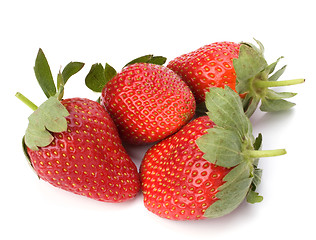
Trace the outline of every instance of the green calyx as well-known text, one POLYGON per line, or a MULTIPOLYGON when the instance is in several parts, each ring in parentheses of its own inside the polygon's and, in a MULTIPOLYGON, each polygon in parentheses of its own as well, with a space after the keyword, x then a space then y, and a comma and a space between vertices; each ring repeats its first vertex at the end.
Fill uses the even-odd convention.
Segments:
POLYGON ((28 118, 29 122, 25 135, 25 143, 30 149, 34 150, 38 150, 38 147, 44 147, 50 144, 54 139, 51 132, 56 132, 54 133, 62 132, 67 130, 67 122, 65 118, 69 115, 67 110, 56 97, 51 97, 38 107, 38 109, 33 112, 28 118))
POLYGON ((282 155, 286 153, 285 149, 269 150, 261 150, 262 136, 261 134, 255 139, 252 133, 252 126, 248 118, 244 112, 242 103, 238 94, 228 87, 223 88, 211 88, 206 95, 206 100, 207 114, 215 124, 214 128, 208 129, 207 133, 196 140, 197 145, 204 153, 204 159, 216 165, 232 169, 223 179, 225 183, 218 189, 219 191, 215 196, 220 199, 207 209, 204 215, 206 217, 213 218, 225 215, 233 211, 246 197, 248 202, 253 203, 260 202, 263 198, 256 191, 257 187, 260 183, 262 170, 258 168, 258 162, 260 157, 269 157, 282 155))
POLYGON ((290 98, 296 95, 296 93, 286 92, 276 92, 268 88, 277 87, 286 86, 303 83, 306 79, 297 79, 281 81, 277 81, 284 72, 287 66, 285 66, 273 73, 277 64, 283 57, 281 57, 272 64, 268 65, 264 57, 264 47, 257 39, 256 41, 260 48, 250 43, 241 43, 239 55, 237 59, 233 59, 233 63, 237 78, 236 79, 236 89, 239 94, 246 94, 245 98, 242 100, 245 113, 249 117, 252 115, 261 101, 260 111, 271 112, 287 110, 296 104, 283 99, 286 98, 290 98))
POLYGON ((78 62, 71 62, 67 64, 63 71, 58 73, 57 78, 57 88, 54 82, 48 62, 41 48, 39 50, 36 59, 34 69, 35 75, 40 86, 48 99, 38 107, 21 93, 17 92, 16 97, 22 101, 34 111, 28 118, 29 122, 25 135, 23 138, 23 149, 26 154, 26 146, 33 150, 38 150, 38 147, 43 147, 49 145, 53 140, 52 132, 62 132, 67 130, 67 123, 66 118, 69 114, 66 108, 62 105, 60 101, 63 97, 64 93, 64 87, 69 78, 83 68, 84 63, 78 62))
MULTIPOLYGON (((86 77, 85 82, 87 87, 93 91, 96 92, 102 92, 102 91, 104 87, 117 73, 115 69, 107 63, 106 63, 104 68, 101 63, 97 63, 92 65, 90 70, 86 77)), ((149 63, 158 65, 162 65, 166 62, 166 58, 161 56, 148 55, 144 55, 146 56, 139 57, 127 63, 124 67, 125 67, 132 64, 139 63, 149 63)))

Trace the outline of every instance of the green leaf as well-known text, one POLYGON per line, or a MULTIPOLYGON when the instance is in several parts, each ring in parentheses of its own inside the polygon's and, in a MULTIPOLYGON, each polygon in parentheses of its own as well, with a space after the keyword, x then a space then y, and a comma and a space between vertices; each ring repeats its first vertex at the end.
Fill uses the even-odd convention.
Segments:
MULTIPOLYGON (((277 81, 284 72, 285 71, 287 66, 286 65, 284 66, 276 72, 271 76, 267 79, 270 81, 277 81)), ((272 73, 271 71, 270 73, 272 73)))
POLYGON ((105 64, 105 68, 103 68, 102 64, 98 63, 97 64, 93 64, 87 76, 86 77, 85 82, 87 87, 96 92, 102 92, 102 91, 104 87, 117 73, 115 69, 107 63, 105 64))
POLYGON ((35 63, 34 70, 37 80, 43 91, 47 97, 48 98, 55 95, 56 93, 56 89, 52 75, 48 62, 42 50, 43 49, 39 49, 36 59, 35 63))
POLYGON ((272 74, 270 73, 274 72, 275 69, 279 61, 283 58, 285 57, 282 57, 284 56, 280 57, 274 62, 267 67, 266 68, 265 70, 269 73, 267 74, 272 74))
POLYGON ((148 61, 146 62, 149 63, 159 65, 163 65, 167 60, 168 59, 162 56, 154 56, 148 61))
POLYGON ((37 178, 40 178, 34 168, 29 155, 28 156, 27 147, 25 143, 25 136, 23 136, 22 141, 22 146, 23 152, 27 161, 28 164, 36 175, 39 177, 37 178))
POLYGON ((256 138, 254 143, 253 146, 254 150, 259 150, 261 148, 262 142, 262 135, 263 134, 259 133, 257 138, 256 138))
POLYGON ((238 94, 228 87, 223 88, 211 88, 207 94, 205 102, 210 120, 213 120, 215 124, 213 128, 208 129, 206 134, 199 137, 196 141, 198 147, 204 153, 203 158, 213 164, 231 169, 229 173, 223 178, 224 184, 218 188, 219 192, 215 195, 219 199, 206 210, 204 217, 219 217, 229 213, 235 209, 248 195, 249 201, 254 202, 262 201, 262 197, 258 195, 255 191, 261 181, 262 170, 257 167, 260 157, 265 157, 278 156, 286 153, 285 149, 267 150, 260 150, 262 143, 262 136, 260 133, 255 140, 252 131, 252 126, 242 109, 242 104, 238 94))
POLYGON ((213 204, 205 211, 204 216, 210 218, 214 218, 223 216, 231 212, 238 207, 245 198, 249 190, 250 184, 251 186, 252 178, 248 176, 250 175, 249 165, 243 162, 230 171, 223 179, 226 183, 219 188, 219 192, 215 196, 220 199, 213 204))
POLYGON ((271 112, 284 111, 288 110, 292 107, 295 106, 295 103, 290 102, 283 99, 269 99, 267 98, 262 100, 262 103, 260 107, 260 110, 266 112, 271 112))
POLYGON ((297 95, 297 93, 287 92, 276 92, 270 89, 267 89, 266 98, 271 99, 279 99, 288 98, 295 97, 293 96, 297 95))
POLYGON ((196 142, 202 152, 204 152, 203 158, 212 163, 224 167, 233 167, 239 164, 243 160, 242 151, 242 142, 237 132, 231 130, 227 130, 219 127, 215 127, 210 129, 209 129, 207 134, 202 135, 201 137, 196 140, 196 142))
POLYGON ((244 113, 239 95, 227 86, 224 89, 220 88, 210 88, 206 94, 205 103, 208 111, 207 114, 215 124, 214 128, 209 129, 207 134, 205 134, 195 141, 204 154, 204 158, 208 161, 214 164, 225 167, 232 167, 237 165, 244 159, 243 150, 249 147, 252 148, 252 143, 253 139, 252 132, 252 126, 249 120, 244 113))
POLYGON ((254 204, 255 203, 261 202, 263 199, 263 197, 259 195, 260 194, 254 191, 250 190, 248 194, 247 195, 247 202, 250 203, 254 204))
POLYGON ((105 65, 104 71, 106 82, 106 83, 110 81, 116 74, 117 76, 117 73, 115 69, 107 63, 105 65))
POLYGON ((62 132, 67 130, 67 122, 65 117, 69 115, 67 110, 56 97, 51 97, 41 105, 39 106, 37 110, 32 113, 29 118, 29 122, 28 127, 26 131, 25 138, 25 143, 30 149, 34 150, 38 150, 38 147, 43 147, 49 145, 53 141, 53 137, 50 132, 62 132))
POLYGON ((57 99, 60 100, 63 98, 64 92, 65 81, 63 76, 61 72, 59 71, 58 75, 57 76, 57 88, 58 90, 57 99))
POLYGON ((254 98, 250 95, 252 94, 247 94, 244 99, 242 99, 243 108, 245 113, 247 117, 250 117, 255 110, 256 110, 258 105, 260 101, 260 99, 258 98, 254 98))
POLYGON ((260 109, 264 109, 267 111, 281 111, 286 110, 295 105, 285 100, 281 101, 282 98, 287 98, 295 95, 291 93, 276 93, 269 89, 271 87, 275 87, 288 86, 305 82, 303 78, 281 81, 277 81, 284 72, 287 66, 284 66, 273 74, 277 64, 283 57, 278 58, 276 61, 269 65, 266 62, 263 55, 263 46, 260 42, 256 40, 257 44, 261 47, 259 49, 251 43, 241 43, 239 55, 237 59, 233 59, 234 68, 236 72, 236 89, 239 94, 247 93, 247 96, 242 100, 245 113, 249 117, 253 114, 259 105, 260 101, 265 102, 260 109), (276 107, 272 105, 276 103, 276 107))
POLYGON ((152 59, 153 57, 153 55, 151 54, 149 55, 145 55, 137 58, 127 63, 124 67, 129 66, 127 65, 131 65, 137 63, 146 63, 152 59))
POLYGON ((103 87, 104 87, 107 82, 102 64, 98 63, 97 64, 93 64, 88 74, 85 79, 85 83, 87 87, 96 92, 102 92, 103 87))
POLYGON ((241 136, 242 135, 246 135, 248 132, 252 132, 252 128, 249 119, 245 116, 241 101, 239 95, 234 92, 233 90, 226 86, 225 89, 219 88, 210 88, 206 94, 206 98, 205 103, 208 110, 208 115, 217 126, 222 127, 226 129, 232 129, 239 132, 241 136))
POLYGON ((57 89, 60 90, 60 88, 63 88, 65 84, 65 80, 61 72, 59 71, 58 75, 57 76, 57 89))
MULTIPOLYGON (((255 189, 259 184, 261 180, 261 176, 262 170, 257 168, 259 162, 259 158, 255 158, 253 159, 254 173, 254 181, 253 179, 254 183, 256 180, 258 183, 257 185, 255 182, 255 186, 254 191, 255 189), (260 176, 258 175, 256 171, 258 171, 260 172, 260 176), (259 181, 258 182, 256 177, 259 177, 259 181)), ((253 149, 256 150, 261 150, 262 142, 262 135, 263 134, 259 133, 257 138, 256 138, 254 143, 253 145, 253 149)))
POLYGON ((254 190, 255 191, 260 184, 261 182, 262 173, 262 169, 255 167, 253 175, 253 179, 252 186, 253 184, 252 190, 254 190))
POLYGON ((240 47, 239 55, 237 59, 233 59, 233 63, 237 78, 238 85, 237 85, 239 94, 240 93, 246 92, 248 91, 250 79, 256 76, 256 75, 267 67, 267 63, 261 51, 256 48, 252 45, 242 43, 240 47))
POLYGON ((69 78, 80 71, 84 66, 85 64, 81 62, 69 62, 65 67, 62 72, 62 74, 64 81, 64 85, 65 85, 69 78))
POLYGON ((124 67, 125 67, 132 64, 139 63, 149 63, 158 65, 162 65, 166 62, 167 58, 160 56, 155 56, 151 54, 149 55, 145 55, 137 58, 127 63, 124 67))

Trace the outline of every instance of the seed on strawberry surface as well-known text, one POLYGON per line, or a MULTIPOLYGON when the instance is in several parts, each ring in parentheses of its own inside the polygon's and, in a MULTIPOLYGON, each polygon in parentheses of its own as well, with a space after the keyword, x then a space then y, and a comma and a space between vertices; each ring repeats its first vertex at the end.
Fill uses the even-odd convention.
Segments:
POLYGON ((303 83, 304 79, 297 79, 281 81, 277 81, 285 70, 285 66, 273 73, 277 64, 282 57, 268 66, 263 54, 264 48, 261 42, 257 41, 259 48, 252 44, 243 42, 239 43, 229 42, 216 42, 202 47, 194 51, 182 55, 170 61, 167 66, 174 71, 188 84, 196 99, 197 104, 202 104, 205 100, 205 95, 211 87, 219 87, 223 88, 227 86, 239 93, 242 99, 244 111, 249 118, 257 108, 261 101, 260 110, 262 111, 271 112, 287 110, 296 104, 287 101, 282 98, 289 98, 295 96, 295 93, 283 92, 275 92, 269 88, 276 87, 285 86, 303 83))
POLYGON ((23 147, 30 164, 40 178, 59 188, 97 200, 109 202, 121 202, 135 197, 140 188, 139 175, 135 165, 127 154, 121 142, 115 125, 106 110, 97 102, 82 98, 74 98, 61 100, 66 80, 70 77, 69 72, 73 73, 76 67, 71 63, 63 72, 58 75, 58 92, 56 93, 54 82, 49 76, 50 70, 43 52, 40 50, 36 62, 35 73, 42 88, 49 98, 38 108, 28 100, 20 94, 16 95, 35 110, 29 118, 29 124, 23 142, 23 147))
POLYGON ((221 87, 228 86, 235 90, 236 80, 236 74, 233 65, 233 59, 238 57, 240 44, 232 42, 215 42, 215 43, 202 47, 197 50, 180 56, 170 61, 167 66, 181 76, 184 81, 188 84, 195 96, 198 104, 205 100, 205 93, 208 91, 209 87, 221 87))
POLYGON ((32 161, 35 170, 41 179, 49 182, 53 185, 64 189, 102 201, 121 201, 127 198, 133 198, 139 189, 138 175, 135 166, 121 145, 121 143, 115 126, 106 112, 98 103, 85 99, 74 98, 62 100, 62 104, 66 107, 70 115, 66 118, 68 123, 67 131, 54 134, 56 136, 51 144, 36 151, 28 149, 28 153, 32 161))
MULTIPOLYGON (((141 63, 137 62, 126 66, 120 73, 116 73, 110 78, 105 81, 101 96, 101 103, 109 112, 114 121, 117 126, 123 140, 132 144, 144 144, 154 142, 162 139, 172 134, 178 130, 194 116, 195 112, 195 100, 191 91, 178 75, 166 67, 150 63, 141 63)), ((96 91, 99 89, 90 82, 96 81, 95 75, 107 75, 106 69, 99 68, 98 65, 93 65, 86 79, 87 86, 96 91)))
POLYGON ((252 127, 250 121, 243 112, 241 100, 234 91, 227 87, 225 89, 213 88, 206 94, 206 105, 209 111, 207 116, 200 117, 187 124, 178 132, 151 147, 144 156, 140 169, 145 208, 161 217, 176 220, 188 220, 219 217, 231 212, 247 197, 248 202, 254 203, 262 201, 262 197, 255 192, 261 177, 261 171, 258 167, 258 157, 285 155, 285 149, 263 151, 259 150, 261 143, 261 134, 256 140, 252 135, 252 127))

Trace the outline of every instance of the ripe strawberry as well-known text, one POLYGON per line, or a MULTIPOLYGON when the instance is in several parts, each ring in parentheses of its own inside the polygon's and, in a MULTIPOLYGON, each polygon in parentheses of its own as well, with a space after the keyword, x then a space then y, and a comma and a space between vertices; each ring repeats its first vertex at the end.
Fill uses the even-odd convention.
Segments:
POLYGON ((63 93, 64 80, 69 72, 71 76, 75 71, 73 64, 58 75, 59 84, 58 93, 47 91, 55 88, 52 78, 43 77, 42 71, 46 72, 45 76, 49 76, 50 71, 47 64, 42 66, 47 60, 40 49, 35 68, 36 75, 44 91, 50 98, 37 108, 32 104, 34 112, 29 118, 29 124, 23 141, 25 153, 31 165, 40 178, 59 188, 97 200, 108 202, 121 202, 134 197, 140 190, 139 174, 135 165, 127 154, 121 142, 115 125, 106 110, 97 102, 82 98, 72 98, 59 101, 63 93))
POLYGON ((190 87, 196 99, 197 104, 204 102, 206 93, 210 87, 221 87, 228 86, 239 93, 242 98, 244 110, 249 118, 256 109, 260 101, 262 102, 260 109, 267 112, 287 110, 296 104, 287 101, 282 98, 291 98, 297 94, 285 92, 280 93, 272 91, 269 87, 287 86, 304 82, 304 79, 298 79, 275 82, 285 70, 285 66, 270 76, 274 70, 280 58, 272 64, 268 65, 263 55, 264 48, 262 44, 256 40, 260 48, 259 50, 255 45, 249 43, 217 42, 207 45, 189 53, 177 57, 168 63, 167 67, 176 72, 190 87))
MULTIPOLYGON (((110 114, 118 129, 123 140, 132 144, 142 144, 154 142, 162 139, 176 132, 192 118, 195 112, 195 102, 194 97, 188 86, 184 83, 178 75, 166 67, 150 63, 133 63, 123 68, 121 72, 117 74, 106 83, 101 95, 101 105, 105 107, 110 114)), ((92 73, 96 68, 96 66, 92 66, 92 73)), ((87 78, 91 75, 91 70, 87 78)))
POLYGON ((285 150, 258 151, 261 144, 261 134, 255 141, 252 135, 250 122, 243 112, 241 102, 238 95, 227 87, 226 90, 218 88, 212 88, 206 95, 207 106, 209 111, 208 116, 202 116, 190 122, 175 134, 151 147, 146 153, 140 168, 144 203, 147 209, 161 217, 176 220, 198 219, 219 217, 229 213, 237 207, 247 195, 247 200, 252 203, 259 202, 263 199, 255 191, 260 182, 261 170, 257 168, 259 156, 274 156, 285 154, 285 150), (211 115, 213 121, 209 120, 211 115))
POLYGON ((207 133, 207 129, 214 125, 207 116, 195 119, 185 126, 177 133, 153 146, 146 154, 141 166, 141 171, 142 185, 144 196, 144 202, 147 209, 162 217, 176 220, 195 219, 203 218, 203 214, 210 205, 218 200, 216 196, 218 189, 224 183, 223 179, 229 171, 229 169, 211 164, 203 158, 204 153, 199 149, 195 142, 198 137, 207 133))
POLYGON ((219 87, 224 88, 224 86, 228 86, 234 90, 235 90, 236 80, 236 74, 233 65, 233 59, 238 57, 240 45, 233 42, 216 42, 209 45, 206 45, 192 52, 179 56, 168 63, 167 67, 171 69, 179 75, 190 87, 196 99, 197 104, 205 101, 205 93, 208 91, 209 87, 219 87))

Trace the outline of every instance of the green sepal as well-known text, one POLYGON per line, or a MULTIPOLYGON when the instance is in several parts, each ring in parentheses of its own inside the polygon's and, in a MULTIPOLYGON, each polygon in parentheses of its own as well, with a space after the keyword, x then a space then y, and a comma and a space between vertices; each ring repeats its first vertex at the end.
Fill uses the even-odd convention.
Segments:
POLYGON ((57 85, 58 93, 56 95, 57 99, 60 100, 63 98, 64 92, 64 87, 66 82, 65 81, 63 76, 61 72, 59 71, 58 75, 57 76, 57 85))
POLYGON ((249 120, 244 114, 240 97, 230 88, 226 85, 225 89, 219 88, 211 88, 209 92, 206 93, 206 99, 205 104, 208 110, 207 114, 211 120, 215 123, 216 127, 208 129, 208 133, 200 137, 196 142, 201 150, 205 153, 204 158, 214 164, 225 167, 233 167, 239 164, 244 157, 242 152, 253 138, 248 134, 252 132, 252 126, 249 120), (246 138, 250 138, 250 140, 243 142, 246 138))
MULTIPOLYGON (((270 81, 277 81, 285 71, 287 66, 286 65, 281 68, 271 76, 267 79, 270 81)), ((275 67, 276 65, 281 58, 280 58, 275 62, 275 67)), ((274 68, 270 70, 273 70, 269 73, 271 74, 274 70, 274 68)))
POLYGON ((260 150, 262 145, 262 135, 263 134, 259 133, 257 138, 256 138, 254 143, 253 146, 254 150, 260 150))
POLYGON ((85 64, 81 62, 69 62, 64 68, 62 72, 63 80, 63 85, 65 85, 69 78, 80 71, 84 66, 85 64))
POLYGON ((261 202, 263 199, 263 197, 259 195, 260 194, 254 191, 250 190, 247 195, 247 201, 248 203, 252 203, 252 204, 261 202))
POLYGON ((205 211, 204 216, 210 218, 214 218, 223 216, 231 212, 238 207, 245 198, 249 190, 252 180, 251 176, 250 178, 249 168, 246 163, 243 162, 230 171, 224 178, 225 183, 219 188, 219 192, 215 196, 220 199, 213 204, 205 211))
POLYGON ((23 152, 27 161, 28 164, 34 172, 38 177, 40 179, 39 175, 37 173, 34 168, 29 155, 27 151, 27 147, 25 143, 25 136, 23 136, 22 141, 22 146, 23 152))
POLYGON ((273 112, 284 111, 288 110, 294 106, 296 105, 296 104, 283 99, 272 99, 266 98, 262 100, 262 103, 260 107, 260 110, 266 112, 273 112))
POLYGON ((236 79, 237 83, 236 88, 239 93, 243 93, 248 92, 250 87, 252 78, 253 78, 267 67, 267 63, 263 55, 263 49, 259 49, 253 45, 248 43, 241 43, 238 58, 233 59, 233 63, 237 78, 236 79))
POLYGON ((41 87, 48 99, 38 107, 23 95, 20 93, 15 94, 17 97, 35 111, 28 117, 29 123, 25 135, 23 138, 23 149, 26 150, 26 146, 33 150, 38 150, 38 147, 43 147, 49 145, 53 140, 52 132, 62 132, 67 130, 67 122, 66 117, 70 114, 60 101, 62 99, 64 92, 64 87, 69 78, 78 72, 84 67, 84 63, 78 62, 71 62, 66 65, 62 72, 60 70, 57 76, 57 88, 58 92, 56 92, 56 88, 48 62, 41 48, 39 50, 35 61, 35 65, 34 69, 36 77, 41 87))
MULTIPOLYGON (((252 203, 257 203, 262 201, 263 199, 263 197, 259 195, 260 194, 256 192, 257 187, 260 185, 261 181, 262 173, 262 169, 258 168, 258 166, 259 158, 254 158, 253 161, 253 171, 252 175, 253 179, 248 193, 247 196, 247 202, 252 203)), ((260 133, 256 139, 253 145, 254 150, 260 150, 262 145, 262 134, 260 133)))
POLYGON ((261 111, 280 111, 287 110, 296 105, 280 99, 294 96, 296 93, 289 93, 271 94, 270 87, 287 86, 304 82, 304 79, 298 79, 286 81, 277 81, 284 72, 287 66, 284 66, 274 73, 273 73, 278 63, 283 57, 278 58, 276 61, 269 65, 267 63, 264 57, 264 48, 260 41, 255 40, 259 46, 259 49, 255 45, 248 43, 241 43, 238 58, 232 60, 236 74, 236 89, 239 94, 247 94, 243 100, 243 107, 246 114, 249 118, 255 111, 262 101, 261 111), (277 95, 280 101, 273 101, 277 95), (270 104, 277 104, 277 106, 273 106, 270 104))
POLYGON ((233 167, 237 165, 241 162, 243 158, 242 153, 242 142, 240 136, 237 132, 218 127, 208 129, 208 134, 205 134, 198 139, 196 141, 201 151, 205 153, 203 157, 212 163, 221 166, 229 168, 229 167, 233 167), (209 151, 209 149, 213 149, 213 151, 209 151))
POLYGON ((58 93, 57 97, 60 101, 63 97, 64 93, 64 87, 67 82, 69 78, 78 72, 83 68, 85 64, 81 62, 69 62, 65 67, 62 72, 59 71, 57 78, 57 87, 58 93))
POLYGON ((29 123, 25 135, 25 142, 26 146, 33 150, 38 150, 38 147, 44 147, 50 144, 54 139, 51 132, 62 132, 67 130, 67 124, 66 117, 70 114, 67 110, 56 97, 51 97, 41 105, 29 116, 29 123))
POLYGON ((293 97, 298 94, 297 93, 287 92, 276 92, 270 89, 268 89, 266 95, 268 100, 269 99, 278 99, 289 98, 293 97))
POLYGON ((207 102, 205 101, 206 108, 208 109, 207 114, 217 126, 223 127, 223 128, 236 130, 241 134, 239 135, 244 135, 252 131, 252 126, 249 120, 245 115, 243 109, 240 97, 236 94, 234 94, 232 89, 225 85, 225 92, 220 88, 211 88, 212 90, 206 93, 207 102))
POLYGON ((110 65, 107 62, 105 65, 104 71, 106 82, 109 82, 116 74, 117 76, 117 73, 115 69, 110 65))
POLYGON ((262 135, 260 134, 255 139, 252 132, 252 126, 249 119, 242 110, 242 104, 238 94, 228 87, 224 89, 220 88, 211 88, 206 95, 205 103, 208 111, 207 114, 215 124, 213 128, 208 129, 207 133, 198 138, 196 142, 200 150, 204 153, 203 158, 208 161, 218 166, 232 169, 223 179, 224 184, 218 188, 219 192, 215 195, 219 199, 206 210, 204 216, 212 218, 225 215, 233 211, 247 197, 251 203, 262 201, 262 197, 257 194, 256 190, 261 181, 262 170, 258 168, 259 157, 279 156, 286 153, 285 149, 269 150, 261 150, 262 140, 262 135))
POLYGON ((106 62, 105 67, 101 66, 103 65, 99 63, 92 65, 90 70, 88 74, 85 79, 85 83, 88 88, 95 92, 102 92, 102 91, 104 87, 117 73, 115 69, 107 63, 106 62))
POLYGON ((34 71, 38 82, 43 91, 47 98, 52 96, 56 96, 60 99, 62 99, 64 91, 64 87, 69 78, 73 75, 80 71, 83 67, 85 63, 77 62, 71 62, 63 69, 62 73, 59 72, 57 79, 57 91, 54 81, 49 64, 42 49, 39 49, 35 62, 34 71))
POLYGON ((35 75, 39 84, 47 98, 48 98, 55 95, 56 93, 56 89, 50 67, 42 49, 39 49, 36 59, 34 69, 35 75))
POLYGON ((148 61, 146 62, 149 63, 158 65, 162 65, 166 63, 167 59, 166 57, 160 56, 154 56, 148 61))
POLYGON ((139 63, 149 63, 159 65, 163 65, 166 61, 168 59, 162 56, 155 56, 151 54, 149 55, 145 55, 137 58, 127 63, 124 67, 125 67, 132 64, 139 63))
MULTIPOLYGON (((115 69, 110 65, 106 63, 104 68, 101 63, 97 63, 92 65, 90 70, 85 79, 85 83, 88 88, 95 92, 102 92, 102 91, 105 86, 117 73, 115 69)), ((166 62, 167 58, 160 56, 149 55, 145 55, 145 56, 140 57, 133 60, 127 63, 124 67, 136 63, 150 63, 158 65, 162 65, 166 62)))

